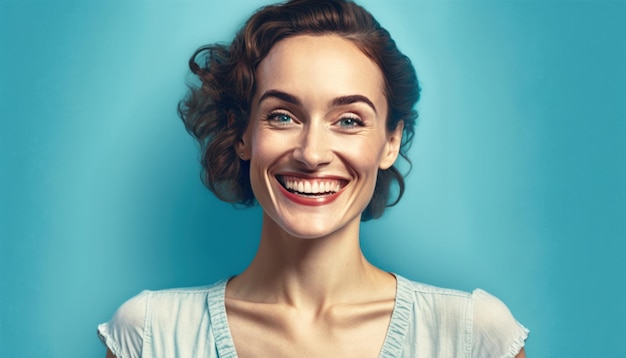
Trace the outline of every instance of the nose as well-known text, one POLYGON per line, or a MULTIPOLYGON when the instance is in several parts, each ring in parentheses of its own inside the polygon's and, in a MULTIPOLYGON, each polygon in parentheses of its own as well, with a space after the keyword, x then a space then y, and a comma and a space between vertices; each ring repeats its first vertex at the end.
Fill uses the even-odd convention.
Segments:
POLYGON ((293 158, 307 170, 315 170, 331 162, 333 156, 331 148, 331 142, 329 134, 324 129, 322 123, 310 123, 304 127, 304 128, 296 146, 293 152, 293 158))

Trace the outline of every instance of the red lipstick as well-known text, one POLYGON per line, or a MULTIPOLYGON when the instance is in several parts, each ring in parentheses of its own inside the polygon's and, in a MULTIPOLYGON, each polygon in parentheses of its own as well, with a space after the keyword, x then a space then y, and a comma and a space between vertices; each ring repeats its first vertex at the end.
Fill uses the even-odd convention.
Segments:
POLYGON ((299 195, 288 190, 284 186, 279 183, 279 187, 282 194, 290 200, 296 203, 301 205, 312 206, 320 206, 325 205, 331 203, 336 200, 343 190, 333 193, 327 193, 323 195, 315 196, 309 196, 299 195))

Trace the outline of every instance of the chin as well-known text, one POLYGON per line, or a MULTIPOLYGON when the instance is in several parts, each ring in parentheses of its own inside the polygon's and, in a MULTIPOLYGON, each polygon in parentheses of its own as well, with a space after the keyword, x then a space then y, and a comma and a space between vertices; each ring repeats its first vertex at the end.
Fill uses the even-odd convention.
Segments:
POLYGON ((309 230, 307 231, 299 229, 296 231, 284 231, 292 237, 297 239, 308 240, 317 240, 325 238, 330 236, 334 232, 315 230, 309 230))

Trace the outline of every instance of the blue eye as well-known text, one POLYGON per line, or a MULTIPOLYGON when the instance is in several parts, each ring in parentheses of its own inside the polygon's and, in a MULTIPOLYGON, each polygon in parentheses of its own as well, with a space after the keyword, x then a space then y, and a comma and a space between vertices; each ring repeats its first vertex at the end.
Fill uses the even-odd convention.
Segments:
POLYGON ((289 125, 294 122, 294 120, 292 116, 286 113, 279 112, 276 112, 268 114, 267 119, 270 123, 276 126, 282 126, 289 125))
POLYGON ((289 122, 291 121, 291 117, 285 114, 278 114, 280 115, 276 116, 276 120, 278 120, 280 122, 289 122))
POLYGON ((349 128, 353 128, 363 126, 363 122, 360 119, 351 117, 344 117, 346 118, 341 118, 338 122, 338 126, 349 128))

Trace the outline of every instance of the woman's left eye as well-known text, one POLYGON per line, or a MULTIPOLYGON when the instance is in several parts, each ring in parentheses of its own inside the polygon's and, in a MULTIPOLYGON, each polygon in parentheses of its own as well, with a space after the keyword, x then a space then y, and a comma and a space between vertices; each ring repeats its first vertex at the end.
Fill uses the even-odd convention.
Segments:
POLYGON ((363 126, 363 122, 358 118, 352 117, 345 117, 343 118, 342 118, 337 122, 340 127, 348 128, 352 128, 359 127, 363 126))

